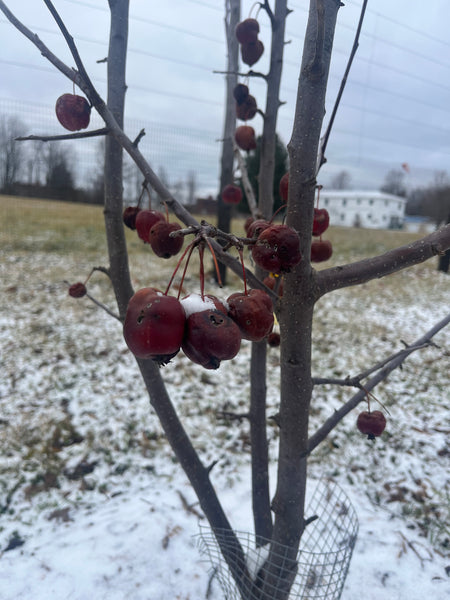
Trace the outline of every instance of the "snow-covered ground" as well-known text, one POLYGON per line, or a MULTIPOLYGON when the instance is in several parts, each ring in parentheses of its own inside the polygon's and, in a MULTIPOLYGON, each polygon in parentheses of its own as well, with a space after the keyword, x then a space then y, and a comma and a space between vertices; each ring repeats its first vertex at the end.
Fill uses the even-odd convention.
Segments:
MULTIPOLYGON (((224 598, 215 578, 210 583, 210 566, 198 550, 199 521, 204 523, 194 495, 169 448, 148 400, 133 360, 124 343, 119 323, 85 299, 69 299, 64 279, 75 281, 85 276, 74 260, 36 252, 1 256, 0 274, 2 302, 0 317, 0 600, 98 599, 119 600, 195 600, 224 598)), ((310 463, 311 481, 329 476, 344 489, 359 517, 359 533, 342 600, 413 600, 450 598, 449 453, 450 326, 435 337, 436 346, 415 353, 374 392, 389 412, 387 431, 373 444, 355 430, 356 414, 350 414, 317 450, 310 463)), ((449 312, 449 277, 428 266, 421 266, 362 287, 359 291, 346 289, 323 298, 317 305, 314 356, 315 375, 340 377, 353 375, 402 348, 401 339, 410 344, 449 312)), ((251 529, 251 512, 248 427, 245 422, 228 422, 217 416, 218 410, 245 411, 249 385, 247 367, 250 346, 244 343, 240 355, 214 372, 197 367, 180 354, 164 371, 166 383, 185 426, 206 465, 218 460, 211 477, 233 526, 242 532, 251 529)), ((316 388, 311 419, 311 432, 352 394, 347 388, 316 388)), ((269 414, 276 411, 278 378, 278 350, 269 350, 269 414)), ((95 275, 89 292, 112 307, 112 296, 102 275, 95 275)), ((276 457, 276 427, 270 429, 272 458, 276 457)))

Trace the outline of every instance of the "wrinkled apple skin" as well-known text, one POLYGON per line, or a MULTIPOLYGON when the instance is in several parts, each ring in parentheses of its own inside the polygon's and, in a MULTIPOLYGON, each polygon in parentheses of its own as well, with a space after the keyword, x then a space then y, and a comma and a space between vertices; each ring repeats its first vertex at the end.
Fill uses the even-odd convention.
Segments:
POLYGON ((149 239, 153 251, 158 257, 167 259, 177 254, 181 249, 185 239, 181 236, 171 238, 170 233, 181 229, 181 226, 175 222, 170 223, 164 220, 160 220, 154 224, 150 230, 149 239))
POLYGON ((384 415, 381 411, 375 411, 372 412, 366 411, 361 412, 358 416, 357 421, 357 427, 360 432, 364 434, 368 435, 369 439, 374 439, 382 434, 386 426, 386 419, 384 415))
POLYGON ((150 358, 164 363, 164 357, 174 356, 179 350, 183 341, 186 318, 184 310, 180 302, 174 297, 164 295, 154 288, 143 288, 134 294, 129 302, 123 328, 124 337, 128 347, 136 357, 146 359, 150 358))
POLYGON ((149 238, 151 229, 158 221, 165 221, 165 217, 164 214, 158 211, 147 209, 143 209, 145 210, 140 210, 136 216, 135 223, 135 228, 140 239, 146 243, 151 243, 149 238))
POLYGON ((332 245, 329 240, 313 240, 311 244, 311 261, 316 263, 325 261, 329 259, 333 255, 332 245))
POLYGON ((207 369, 217 369, 220 365, 221 360, 228 360, 234 358, 240 350, 241 336, 240 329, 233 320, 223 313, 217 310, 208 310, 192 313, 186 321, 186 332, 181 349, 189 359, 207 369))
POLYGON ((229 308, 228 314, 239 327, 243 338, 255 342, 261 341, 271 332, 274 324, 273 309, 272 303, 267 293, 259 289, 252 289, 247 295, 244 293, 236 293, 231 295, 227 300, 229 308))
POLYGON ((239 204, 242 199, 242 192, 241 188, 232 184, 228 184, 230 185, 225 186, 221 194, 222 199, 224 203, 229 204, 239 204))
POLYGON ((90 114, 91 108, 86 98, 73 94, 64 94, 57 99, 55 107, 55 112, 58 120, 62 126, 70 131, 77 131, 88 127, 90 120, 90 114))
POLYGON ((255 262, 262 268, 273 273, 278 274, 291 271, 289 270, 301 261, 301 256, 299 246, 299 238, 297 232, 292 228, 285 225, 273 225, 263 230, 258 237, 252 250, 252 256, 255 262))
POLYGON ((322 209, 314 208, 313 230, 312 233, 313 236, 319 236, 323 234, 328 228, 330 219, 328 211, 326 209, 322 209))

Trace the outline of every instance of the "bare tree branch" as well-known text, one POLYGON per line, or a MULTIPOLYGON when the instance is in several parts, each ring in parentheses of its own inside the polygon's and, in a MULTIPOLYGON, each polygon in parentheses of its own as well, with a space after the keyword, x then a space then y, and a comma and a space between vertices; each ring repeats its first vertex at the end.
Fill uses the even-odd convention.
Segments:
POLYGON ((31 135, 23 137, 18 137, 14 139, 17 141, 27 141, 31 140, 36 141, 42 141, 46 142, 51 141, 78 139, 88 138, 107 135, 110 131, 106 128, 100 128, 100 129, 88 131, 79 132, 68 134, 56 135, 52 136, 38 135, 31 135))
POLYGON ((320 142, 317 170, 318 173, 321 166, 326 162, 325 153, 327 145, 338 109, 344 90, 353 60, 359 46, 359 39, 368 0, 364 0, 361 9, 361 13, 353 45, 345 71, 331 115, 330 120, 324 135, 320 142))
POLYGON ((380 278, 403 269, 425 261, 446 251, 450 246, 450 224, 413 243, 392 250, 380 255, 342 266, 325 269, 316 273, 315 278, 317 298, 335 290, 367 282, 373 279, 380 278))
POLYGON ((401 365, 410 354, 430 343, 432 338, 440 331, 450 323, 450 313, 420 338, 411 345, 394 355, 377 374, 368 381, 364 383, 364 388, 358 392, 329 418, 324 423, 308 440, 308 445, 307 454, 311 453, 327 436, 339 423, 342 419, 358 405, 366 396, 366 392, 372 390, 392 372, 401 365))
POLYGON ((122 320, 119 315, 118 315, 112 311, 105 305, 92 296, 88 293, 86 293, 86 297, 88 298, 95 304, 110 315, 111 316, 116 319, 120 322, 122 323, 122 320))
POLYGON ((404 349, 399 351, 385 359, 375 365, 356 375, 351 377, 341 378, 325 378, 313 377, 313 385, 336 385, 353 387, 357 387, 361 388, 361 381, 380 369, 393 360, 404 355, 408 356, 411 352, 422 349, 431 345, 431 341, 427 341, 418 346, 408 346, 404 349))
POLYGON ((252 215, 255 219, 260 217, 260 215, 253 188, 250 182, 248 175, 248 171, 245 162, 239 149, 234 142, 234 152, 239 168, 241 175, 241 179, 247 199, 248 204, 250 211, 252 215))

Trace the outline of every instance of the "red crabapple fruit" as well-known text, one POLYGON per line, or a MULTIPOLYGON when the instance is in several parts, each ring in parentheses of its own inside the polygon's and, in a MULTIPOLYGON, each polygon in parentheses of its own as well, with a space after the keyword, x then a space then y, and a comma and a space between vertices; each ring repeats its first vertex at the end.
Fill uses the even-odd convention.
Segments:
POLYGON ((67 93, 59 97, 56 102, 55 108, 55 112, 58 120, 63 127, 70 131, 76 131, 87 128, 89 124, 91 108, 86 98, 78 95, 67 93))

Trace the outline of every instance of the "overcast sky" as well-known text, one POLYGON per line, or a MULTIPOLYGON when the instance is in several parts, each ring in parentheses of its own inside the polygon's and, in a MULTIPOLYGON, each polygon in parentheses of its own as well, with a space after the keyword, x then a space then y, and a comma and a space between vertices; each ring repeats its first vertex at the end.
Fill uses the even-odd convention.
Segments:
MULTIPOLYGON (((319 181, 327 185, 333 175, 345 169, 350 173, 352 188, 379 188, 388 170, 401 168, 402 163, 409 163, 410 173, 405 175, 407 186, 414 187, 430 183, 437 171, 450 171, 450 39, 448 23, 448 2, 441 0, 423 2, 407 0, 370 0, 358 49, 328 148, 328 163, 321 169, 319 181)), ((131 0, 127 79, 128 85, 126 114, 130 138, 145 124, 148 139, 160 137, 155 167, 163 166, 197 171, 199 187, 214 192, 218 174, 219 138, 222 130, 224 89, 224 76, 212 73, 225 68, 224 2, 219 0, 131 0), (185 132, 182 143, 171 131, 175 128, 185 132)), ((30 133, 42 132, 43 123, 52 134, 64 132, 53 117, 52 108, 59 94, 72 91, 72 85, 47 62, 33 45, 16 31, 0 12, 0 109, 2 113, 17 111, 30 126, 30 133), (29 103, 40 104, 41 121, 32 121, 29 103)), ((55 5, 68 26, 95 85, 104 95, 106 71, 105 64, 96 62, 107 54, 109 12, 106 0, 54 0, 55 5)), ((290 139, 304 31, 309 3, 305 0, 294 0, 288 4, 295 11, 288 17, 285 56, 280 98, 287 103, 279 111, 278 131, 285 144, 290 139)), ((356 29, 362 0, 347 0, 339 12, 329 84, 325 126, 336 96, 356 29)), ((5 0, 9 8, 61 58, 72 66, 73 61, 44 3, 38 0, 5 0)), ((260 12, 261 38, 267 49, 258 65, 258 70, 266 71, 269 43, 269 24, 265 12, 260 12)), ((260 106, 264 106, 264 81, 253 79, 249 85, 260 106)), ((242 1, 242 19, 247 17, 253 2, 242 1)), ((258 115, 251 123, 259 134, 263 126, 258 115)), ((93 118, 93 127, 101 123, 93 118)))

